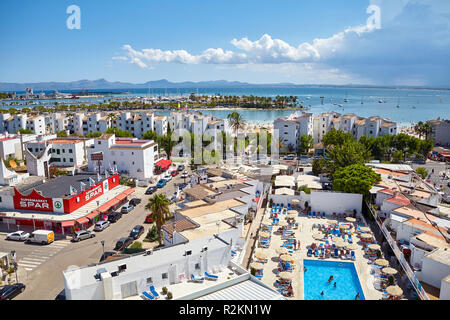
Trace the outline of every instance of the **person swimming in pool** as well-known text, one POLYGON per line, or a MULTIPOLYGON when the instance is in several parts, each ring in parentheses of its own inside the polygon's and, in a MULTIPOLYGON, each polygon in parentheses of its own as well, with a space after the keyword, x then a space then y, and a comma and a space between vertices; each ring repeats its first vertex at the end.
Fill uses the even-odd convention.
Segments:
POLYGON ((324 292, 322 290, 321 295, 324 296, 324 292))
POLYGON ((307 272, 307 268, 305 266, 304 268, 304 272, 307 272))
POLYGON ((360 297, 360 293, 357 293, 356 297, 355 295, 355 300, 358 300, 360 297))
POLYGON ((331 275, 328 280, 328 284, 329 283, 334 280, 334 277, 331 275))
POLYGON ((335 281, 333 286, 336 287, 337 285, 337 283, 335 281))

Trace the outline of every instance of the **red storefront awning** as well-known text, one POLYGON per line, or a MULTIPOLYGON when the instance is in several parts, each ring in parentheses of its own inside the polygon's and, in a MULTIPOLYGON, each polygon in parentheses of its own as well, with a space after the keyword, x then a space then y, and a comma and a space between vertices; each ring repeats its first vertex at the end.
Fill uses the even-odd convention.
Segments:
POLYGON ((86 224, 90 221, 85 217, 83 217, 76 220, 76 222, 80 224, 86 224))
POLYGON ((71 220, 69 221, 62 221, 61 223, 61 227, 70 227, 75 225, 75 221, 71 220))
POLYGON ((169 168, 172 162, 173 161, 166 159, 165 159, 158 161, 156 164, 156 166, 158 166, 163 170, 165 170, 169 168))
POLYGON ((96 210, 92 212, 86 216, 88 219, 92 220, 100 214, 100 212, 96 210))

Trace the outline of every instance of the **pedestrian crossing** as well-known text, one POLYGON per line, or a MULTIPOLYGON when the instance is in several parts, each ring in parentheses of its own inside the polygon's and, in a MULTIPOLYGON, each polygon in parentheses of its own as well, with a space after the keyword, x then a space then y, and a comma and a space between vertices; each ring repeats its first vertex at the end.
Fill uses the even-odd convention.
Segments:
POLYGON ((70 244, 70 240, 60 240, 54 242, 47 246, 42 246, 38 247, 33 251, 18 261, 18 266, 23 268, 27 271, 32 271, 37 268, 48 260, 68 245, 70 244))

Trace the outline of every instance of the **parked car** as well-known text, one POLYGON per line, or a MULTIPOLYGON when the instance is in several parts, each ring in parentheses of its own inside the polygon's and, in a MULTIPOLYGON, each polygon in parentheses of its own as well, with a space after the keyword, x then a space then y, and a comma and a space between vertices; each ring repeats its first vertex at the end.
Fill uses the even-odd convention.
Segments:
POLYGON ((144 223, 153 223, 152 214, 148 214, 145 219, 144 223))
POLYGON ((180 172, 184 170, 185 168, 185 166, 183 165, 178 165, 177 170, 178 171, 180 172))
POLYGON ((134 198, 130 200, 129 203, 131 205, 135 207, 136 206, 140 203, 141 203, 141 199, 137 198, 134 198))
POLYGON ((105 229, 110 226, 110 221, 106 220, 107 221, 99 221, 95 224, 94 231, 101 231, 105 229))
POLYGON ((112 222, 110 223, 114 223, 116 222, 122 217, 122 213, 120 212, 115 212, 111 214, 108 217, 108 221, 112 222))
POLYGON ((182 183, 178 186, 179 190, 182 190, 187 187, 187 183, 182 183))
POLYGON ((162 179, 158 181, 157 186, 158 188, 162 188, 166 185, 167 181, 164 179, 162 179))
POLYGON ((172 176, 169 172, 167 173, 166 174, 166 175, 162 178, 168 182, 172 179, 172 176))
POLYGON ((284 160, 290 160, 291 161, 295 159, 295 155, 288 155, 284 157, 284 160))
POLYGON ((21 283, 16 283, 18 284, 8 285, 4 286, 0 291, 0 300, 10 300, 17 296, 17 295, 21 293, 25 290, 26 286, 25 285, 21 283))
POLYGON ((39 243, 43 245, 52 243, 54 240, 54 232, 50 230, 37 230, 33 232, 32 232, 25 242, 30 243, 39 243))
POLYGON ((96 233, 93 231, 86 230, 83 230, 79 231, 75 231, 74 235, 73 236, 72 241, 77 242, 87 239, 92 238, 96 236, 96 233))
POLYGON ((154 193, 157 189, 157 187, 153 186, 148 188, 147 189, 145 193, 146 195, 150 195, 154 193))
POLYGON ((124 205, 121 209, 121 213, 128 213, 134 209, 134 206, 130 204, 128 204, 124 205))
POLYGON ((187 171, 184 171, 182 175, 179 177, 184 178, 188 178, 188 176, 189 176, 187 171))
POLYGON ((134 239, 130 237, 124 237, 118 240, 114 249, 115 250, 117 251, 122 250, 128 247, 132 243, 134 239))
POLYGON ((66 300, 65 289, 63 289, 55 298, 55 300, 66 300))
POLYGON ((171 171, 170 173, 172 177, 174 177, 178 175, 180 173, 178 171, 174 170, 175 171, 171 171))
POLYGON ((20 231, 20 230, 15 232, 7 234, 6 238, 4 239, 9 240, 21 241, 25 241, 29 238, 30 234, 25 232, 26 231, 20 231))
POLYGON ((129 237, 130 237, 136 240, 137 239, 144 233, 144 227, 141 225, 136 225, 132 230, 130 233, 129 237))

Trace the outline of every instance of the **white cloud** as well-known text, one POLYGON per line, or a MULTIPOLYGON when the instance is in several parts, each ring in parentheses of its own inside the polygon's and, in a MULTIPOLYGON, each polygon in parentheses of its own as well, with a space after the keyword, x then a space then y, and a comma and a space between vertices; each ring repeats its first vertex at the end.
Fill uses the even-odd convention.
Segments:
POLYGON ((124 61, 128 61, 128 58, 123 56, 115 56, 111 58, 113 59, 111 60, 124 61))

